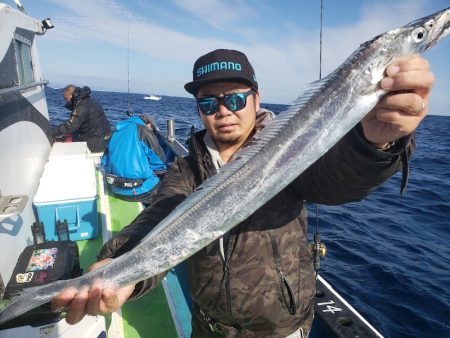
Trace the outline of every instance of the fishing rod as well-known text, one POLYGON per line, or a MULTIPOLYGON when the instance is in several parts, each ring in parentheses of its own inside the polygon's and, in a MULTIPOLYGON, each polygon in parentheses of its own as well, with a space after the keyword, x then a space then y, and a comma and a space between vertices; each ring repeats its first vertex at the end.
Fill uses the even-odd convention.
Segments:
MULTIPOLYGON (((327 253, 325 244, 320 240, 319 225, 319 207, 316 202, 315 215, 315 228, 314 239, 312 243, 310 243, 310 248, 313 254, 313 262, 314 268, 316 275, 316 284, 317 280, 318 271, 320 268, 320 258, 326 256, 326 252, 327 253)), ((322 77, 322 42, 323 20, 323 0, 320 0, 320 28, 319 51, 319 81, 322 77)))

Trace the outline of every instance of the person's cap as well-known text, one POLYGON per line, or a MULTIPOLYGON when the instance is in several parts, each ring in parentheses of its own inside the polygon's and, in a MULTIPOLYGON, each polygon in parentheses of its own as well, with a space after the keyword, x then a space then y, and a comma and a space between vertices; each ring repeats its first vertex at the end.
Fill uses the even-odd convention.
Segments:
POLYGON ((217 49, 198 58, 193 67, 193 79, 194 80, 184 85, 185 90, 195 96, 201 87, 210 83, 216 82, 233 81, 246 83, 257 90, 258 86, 253 68, 249 61, 244 53, 235 50, 217 49))

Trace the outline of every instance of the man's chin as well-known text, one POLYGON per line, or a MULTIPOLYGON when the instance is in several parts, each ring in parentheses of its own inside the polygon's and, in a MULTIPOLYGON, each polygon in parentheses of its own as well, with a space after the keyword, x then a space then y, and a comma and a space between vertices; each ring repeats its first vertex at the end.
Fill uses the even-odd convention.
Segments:
POLYGON ((221 142, 222 143, 233 144, 239 141, 239 136, 231 134, 220 134, 218 135, 217 136, 217 141, 221 142))

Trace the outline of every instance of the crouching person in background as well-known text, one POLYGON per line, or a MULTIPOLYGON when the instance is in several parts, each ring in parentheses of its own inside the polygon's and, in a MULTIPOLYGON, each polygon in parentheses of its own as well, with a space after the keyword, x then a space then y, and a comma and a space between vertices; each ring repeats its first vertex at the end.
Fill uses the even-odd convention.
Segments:
POLYGON ((113 193, 119 198, 130 201, 138 201, 146 203, 150 203, 157 190, 160 180, 158 176, 163 174, 166 170, 164 150, 161 147, 153 130, 154 127, 152 121, 149 117, 142 115, 141 117, 133 116, 126 120, 117 123, 116 130, 112 135, 103 155, 101 164, 105 172, 107 181, 113 193))

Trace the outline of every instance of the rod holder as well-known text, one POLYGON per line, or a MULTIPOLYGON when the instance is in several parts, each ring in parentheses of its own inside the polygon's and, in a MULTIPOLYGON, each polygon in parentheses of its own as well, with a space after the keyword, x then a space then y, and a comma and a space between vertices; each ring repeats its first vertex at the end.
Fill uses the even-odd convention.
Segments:
POLYGON ((171 142, 175 141, 175 125, 174 120, 170 119, 168 120, 167 121, 167 138, 169 142, 171 142))

